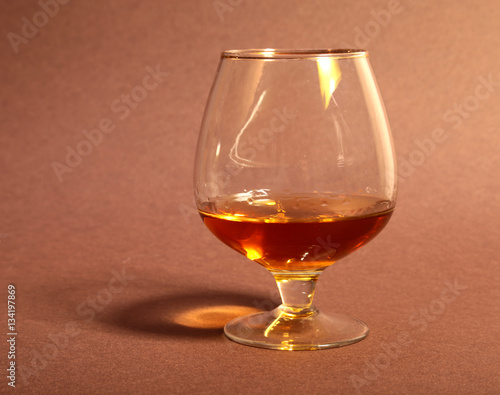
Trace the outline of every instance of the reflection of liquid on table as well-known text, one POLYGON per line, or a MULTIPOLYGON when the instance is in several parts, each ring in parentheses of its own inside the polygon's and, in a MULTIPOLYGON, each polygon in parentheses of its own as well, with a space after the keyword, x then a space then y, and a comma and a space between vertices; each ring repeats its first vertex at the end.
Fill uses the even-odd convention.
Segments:
POLYGON ((175 316, 173 320, 176 324, 192 328, 209 329, 223 328, 226 323, 235 318, 240 316, 259 312, 259 310, 255 308, 247 306, 227 305, 223 305, 219 306, 208 306, 195 308, 180 313, 175 316))

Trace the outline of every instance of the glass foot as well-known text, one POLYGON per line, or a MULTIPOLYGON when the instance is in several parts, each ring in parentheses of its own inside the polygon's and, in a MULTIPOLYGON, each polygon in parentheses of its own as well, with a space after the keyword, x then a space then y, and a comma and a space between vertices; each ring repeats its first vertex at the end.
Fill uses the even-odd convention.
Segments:
POLYGON ((306 312, 299 314, 289 314, 281 305, 272 311, 249 315, 237 318, 226 324, 224 331, 227 337, 235 342, 250 346, 281 350, 314 350, 345 346, 359 341, 365 338, 369 332, 367 325, 361 321, 342 315, 334 314, 330 315, 320 312, 312 307, 306 312))

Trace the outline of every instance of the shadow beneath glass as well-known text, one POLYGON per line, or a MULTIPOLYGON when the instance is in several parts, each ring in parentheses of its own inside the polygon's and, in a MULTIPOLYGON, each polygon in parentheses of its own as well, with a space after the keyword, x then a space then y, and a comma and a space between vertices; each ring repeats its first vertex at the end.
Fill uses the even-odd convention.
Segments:
POLYGON ((101 322, 126 329, 139 332, 178 337, 197 337, 220 336, 226 323, 237 317, 262 311, 262 309, 269 310, 277 306, 274 302, 255 295, 206 291, 158 298, 141 301, 110 311, 99 318, 101 322))

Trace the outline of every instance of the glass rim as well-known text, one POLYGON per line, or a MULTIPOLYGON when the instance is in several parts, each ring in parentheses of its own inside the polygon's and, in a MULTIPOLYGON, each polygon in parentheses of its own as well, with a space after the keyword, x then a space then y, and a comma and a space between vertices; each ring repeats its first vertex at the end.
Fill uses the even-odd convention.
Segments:
POLYGON ((328 57, 338 59, 368 57, 369 55, 368 50, 358 49, 280 49, 266 48, 264 49, 240 49, 226 50, 221 53, 222 58, 256 59, 296 59, 319 58, 328 57))

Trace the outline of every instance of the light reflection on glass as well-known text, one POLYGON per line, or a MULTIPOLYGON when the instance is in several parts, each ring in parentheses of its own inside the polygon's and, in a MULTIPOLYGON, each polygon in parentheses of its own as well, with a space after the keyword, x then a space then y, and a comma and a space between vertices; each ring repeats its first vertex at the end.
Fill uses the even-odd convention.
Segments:
POLYGON ((318 69, 320 84, 321 95, 324 103, 325 110, 327 109, 330 103, 332 95, 336 88, 340 82, 342 73, 338 64, 337 60, 333 58, 326 57, 316 59, 318 69))
POLYGON ((263 257, 262 253, 259 249, 250 247, 246 247, 245 249, 247 258, 253 260, 261 259, 263 257))
POLYGON ((266 94, 265 89, 261 94, 257 102, 253 108, 251 112, 249 117, 239 132, 235 139, 235 143, 231 148, 229 156, 232 160, 240 166, 246 167, 247 166, 252 166, 253 161, 244 158, 239 155, 238 150, 238 145, 240 144, 240 140, 245 130, 248 126, 256 114, 259 109, 262 102, 266 94))

